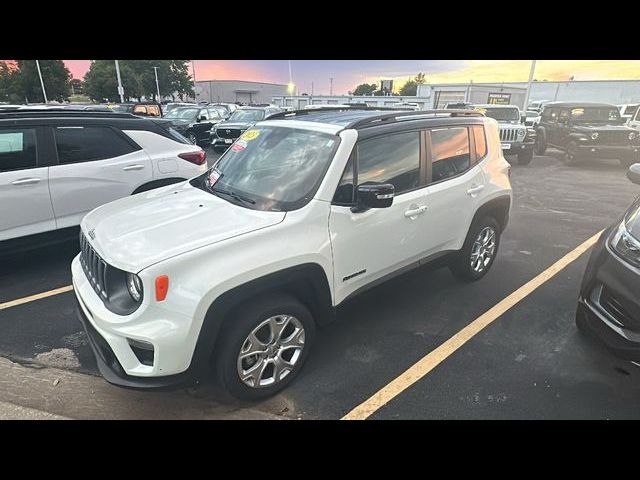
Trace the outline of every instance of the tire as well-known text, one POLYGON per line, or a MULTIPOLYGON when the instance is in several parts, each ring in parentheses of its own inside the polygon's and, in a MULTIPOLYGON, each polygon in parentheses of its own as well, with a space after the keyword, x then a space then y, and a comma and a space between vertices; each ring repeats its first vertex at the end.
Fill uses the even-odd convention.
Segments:
POLYGON ((546 136, 545 131, 541 129, 537 131, 536 141, 534 148, 536 155, 542 156, 545 154, 547 147, 546 136))
POLYGON ((517 157, 518 159, 518 165, 529 165, 531 162, 533 158, 533 149, 530 148, 519 153, 517 157))
POLYGON ((218 383, 229 394, 238 399, 254 401, 266 398, 285 388, 299 373, 310 351, 315 335, 315 322, 309 310, 295 298, 289 295, 275 293, 253 299, 231 313, 227 322, 230 322, 224 330, 215 359, 215 370, 218 383), (285 328, 281 331, 292 346, 278 351, 277 328, 285 328), (244 360, 240 360, 241 350, 254 348, 261 353, 247 356, 244 360), (247 375, 247 384, 241 379, 241 371, 247 375), (280 373, 276 374, 276 365, 280 365, 280 373), (258 382, 265 382, 259 387, 253 387, 258 382), (255 339, 253 345, 250 339, 252 333, 255 339), (258 365, 264 365, 264 369, 260 371, 258 365), (302 343, 298 341, 301 337, 302 343))
POLYGON ((563 158, 566 165, 571 166, 576 166, 580 160, 577 153, 578 149, 578 144, 574 141, 570 141, 567 145, 565 153, 563 158))
POLYGON ((498 221, 492 217, 486 216, 474 221, 470 228, 462 248, 457 254, 449 266, 452 273, 456 279, 467 282, 476 281, 483 277, 490 269, 497 255, 499 247, 501 231, 498 221), (480 235, 485 233, 487 228, 493 230, 493 246, 492 253, 488 257, 483 254, 481 262, 483 263, 482 269, 477 262, 474 269, 472 255, 478 258, 476 254, 477 248, 484 249, 485 245, 477 245, 477 241, 480 241, 480 235))

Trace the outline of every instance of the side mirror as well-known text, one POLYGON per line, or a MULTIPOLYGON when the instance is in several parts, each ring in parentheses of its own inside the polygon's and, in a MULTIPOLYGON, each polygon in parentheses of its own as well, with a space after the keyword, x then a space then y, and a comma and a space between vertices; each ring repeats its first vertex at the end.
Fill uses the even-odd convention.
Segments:
POLYGON ((640 185, 640 163, 636 163, 632 165, 631 165, 627 172, 627 178, 632 182, 636 184, 640 185))
POLYGON ((391 184, 368 183, 357 186, 357 205, 351 210, 355 212, 362 211, 371 208, 386 208, 391 206, 393 202, 395 187, 391 184))

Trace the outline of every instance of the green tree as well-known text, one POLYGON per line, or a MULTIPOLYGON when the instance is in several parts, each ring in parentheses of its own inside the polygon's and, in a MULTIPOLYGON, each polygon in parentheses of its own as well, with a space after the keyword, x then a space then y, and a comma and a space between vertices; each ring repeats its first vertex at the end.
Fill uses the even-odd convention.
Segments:
POLYGON ((81 79, 78 79, 74 78, 69 81, 71 92, 72 94, 79 95, 83 93, 83 83, 81 79))
MULTIPOLYGON (((15 64, 17 68, 12 74, 12 93, 14 96, 32 103, 40 102, 44 102, 44 98, 35 60, 17 60, 15 64)), ((40 60, 39 63, 48 100, 62 101, 67 99, 70 93, 69 82, 71 78, 71 74, 62 60, 40 60)))
POLYGON ((417 85, 418 85, 415 80, 408 80, 401 88, 399 92, 401 96, 415 96, 417 93, 417 85))
POLYGON ((375 91, 378 89, 377 84, 374 84, 376 83, 371 84, 364 83, 359 85, 351 92, 348 93, 351 95, 357 96, 364 95, 370 95, 375 91))
POLYGON ((414 81, 417 83, 415 84, 421 85, 426 83, 426 74, 422 72, 419 72, 414 79, 414 81))

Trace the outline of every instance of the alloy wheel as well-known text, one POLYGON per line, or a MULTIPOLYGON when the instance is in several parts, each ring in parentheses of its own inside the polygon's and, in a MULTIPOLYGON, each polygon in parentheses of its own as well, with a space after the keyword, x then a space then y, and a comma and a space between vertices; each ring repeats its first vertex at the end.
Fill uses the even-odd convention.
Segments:
POLYGON ((470 263, 472 269, 478 273, 482 273, 488 266, 491 262, 495 254, 496 246, 496 231, 491 227, 487 226, 481 230, 476 239, 471 250, 470 263))

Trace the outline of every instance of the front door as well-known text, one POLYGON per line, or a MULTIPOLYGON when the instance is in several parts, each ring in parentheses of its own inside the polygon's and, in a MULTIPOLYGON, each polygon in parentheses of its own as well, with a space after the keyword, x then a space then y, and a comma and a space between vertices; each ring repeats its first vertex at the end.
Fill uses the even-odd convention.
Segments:
POLYGON ((334 279, 335 301, 339 303, 352 293, 364 286, 418 260, 428 248, 422 235, 425 227, 425 204, 427 193, 425 186, 424 155, 419 130, 373 137, 359 142, 340 183, 331 209, 329 225, 334 261, 334 279), (368 182, 391 183, 396 188, 392 207, 355 212, 351 209, 355 200, 355 185, 368 182))
POLYGON ((48 177, 48 167, 38 165, 37 153, 36 128, 13 128, 0 128, 0 241, 23 236, 52 230, 56 228, 49 190, 48 177))

